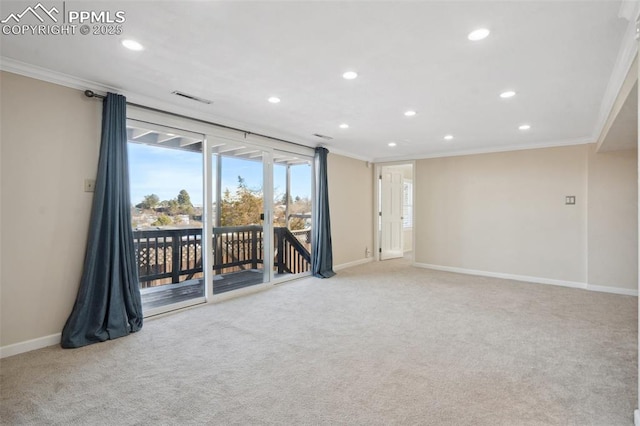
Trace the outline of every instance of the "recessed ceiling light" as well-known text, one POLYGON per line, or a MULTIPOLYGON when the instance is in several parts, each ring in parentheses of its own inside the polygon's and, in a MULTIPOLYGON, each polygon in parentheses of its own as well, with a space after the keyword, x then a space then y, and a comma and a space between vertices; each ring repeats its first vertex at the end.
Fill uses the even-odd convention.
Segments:
POLYGON ((280 102, 281 101, 280 98, 273 96, 269 98, 268 97, 268 101, 271 103, 273 103, 275 104, 280 102))
POLYGON ((519 130, 528 130, 532 127, 531 126, 527 124, 524 124, 519 126, 519 130))
POLYGON ((130 39, 125 39, 120 43, 126 48, 135 51, 140 51, 144 49, 144 47, 138 42, 134 40, 130 39))
POLYGON ((394 142, 389 142, 388 145, 390 147, 395 147, 397 144, 394 142))
POLYGON ((506 92, 502 92, 500 95, 501 98, 510 98, 516 95, 516 92, 514 91, 504 91, 506 92))
POLYGON ((404 115, 409 117, 414 116, 416 115, 416 111, 410 110, 409 110, 405 112, 404 115))
POLYGON ((448 135, 444 136, 444 139, 447 140, 452 140, 453 138, 453 136, 451 135, 448 135))
POLYGON ((343 73, 343 78, 349 80, 351 80, 357 78, 358 76, 357 72, 352 71, 348 71, 348 72, 343 73))
POLYGON ((338 126, 342 129, 346 129, 349 128, 349 125, 345 123, 341 124, 338 126))
POLYGON ((487 37, 490 33, 489 29, 484 28, 480 28, 475 30, 468 34, 468 39, 472 41, 478 41, 483 39, 487 37))

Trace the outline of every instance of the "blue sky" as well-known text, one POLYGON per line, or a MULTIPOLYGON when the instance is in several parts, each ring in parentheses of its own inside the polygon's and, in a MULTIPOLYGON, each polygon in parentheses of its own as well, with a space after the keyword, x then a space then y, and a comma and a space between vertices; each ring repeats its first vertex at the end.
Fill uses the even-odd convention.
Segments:
MULTIPOLYGON (((168 200, 176 197, 181 189, 185 189, 189 193, 193 204, 202 206, 203 200, 203 191, 202 180, 203 170, 201 153, 152 146, 143 144, 129 143, 128 148, 131 200, 134 205, 142 201, 143 197, 153 193, 158 195, 161 200, 168 200)), ((227 187, 233 194, 237 187, 238 176, 242 176, 250 189, 262 189, 262 163, 255 161, 250 161, 229 157, 223 157, 222 178, 222 188, 223 192, 227 187)), ((292 196, 310 197, 311 191, 311 166, 301 165, 292 167, 292 175, 291 184, 292 196)), ((285 167, 276 165, 274 169, 274 193, 276 197, 281 196, 285 190, 285 167)))

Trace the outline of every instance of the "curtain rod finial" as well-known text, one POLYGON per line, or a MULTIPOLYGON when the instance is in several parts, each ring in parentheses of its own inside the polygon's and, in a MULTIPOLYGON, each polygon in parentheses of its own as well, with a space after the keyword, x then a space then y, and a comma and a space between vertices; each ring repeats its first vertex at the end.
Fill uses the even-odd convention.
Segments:
POLYGON ((91 98, 93 98, 104 99, 106 96, 98 94, 91 90, 85 90, 84 93, 85 96, 91 98))

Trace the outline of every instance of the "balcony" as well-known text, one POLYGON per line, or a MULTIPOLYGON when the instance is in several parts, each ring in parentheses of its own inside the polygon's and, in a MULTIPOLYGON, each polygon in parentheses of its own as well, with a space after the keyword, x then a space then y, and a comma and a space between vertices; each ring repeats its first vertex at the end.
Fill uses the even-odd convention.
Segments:
MULTIPOLYGON (((133 234, 143 306, 145 310, 204 296, 204 286, 202 260, 202 228, 182 228, 175 229, 135 230, 133 234)), ((213 229, 213 293, 218 294, 262 283, 264 272, 263 227, 255 225, 234 227, 219 227, 213 229)), ((283 227, 274 227, 274 271, 277 276, 307 272, 310 268, 310 230, 291 231, 283 227)))

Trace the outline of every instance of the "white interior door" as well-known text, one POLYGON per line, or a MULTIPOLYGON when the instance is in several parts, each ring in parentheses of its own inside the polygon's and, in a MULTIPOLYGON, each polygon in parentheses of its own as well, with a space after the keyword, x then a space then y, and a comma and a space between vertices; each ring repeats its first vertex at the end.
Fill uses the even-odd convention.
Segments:
POLYGON ((381 246, 380 256, 381 260, 385 260, 395 258, 403 257, 403 219, 402 215, 403 207, 403 173, 400 171, 389 169, 383 167, 381 175, 381 242, 381 246))

